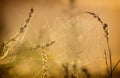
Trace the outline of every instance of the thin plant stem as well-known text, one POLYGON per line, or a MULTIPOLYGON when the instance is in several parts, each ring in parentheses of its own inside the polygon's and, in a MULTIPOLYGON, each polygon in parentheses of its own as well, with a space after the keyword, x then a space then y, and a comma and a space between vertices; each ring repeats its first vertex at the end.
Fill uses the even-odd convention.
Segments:
POLYGON ((105 60, 107 71, 108 76, 109 75, 109 71, 108 60, 106 50, 104 50, 105 60))
POLYGON ((108 50, 109 56, 110 69, 109 67, 110 70, 110 76, 108 77, 112 78, 112 57, 111 50, 109 42, 109 38, 108 25, 101 20, 101 18, 94 13, 90 12, 83 12, 91 15, 99 21, 102 25, 103 31, 105 32, 105 36, 107 43, 108 50))
POLYGON ((112 73, 113 75, 112 70, 112 58, 111 49, 109 45, 109 41, 107 41, 109 53, 109 57, 110 61, 109 59, 110 63, 110 78, 112 78, 112 73))
POLYGON ((32 7, 29 14, 29 16, 25 22, 25 23, 20 29, 18 33, 12 38, 6 42, 5 41, 5 45, 6 45, 13 41, 17 41, 16 40, 25 30, 27 28, 31 18, 34 11, 34 9, 32 7))
MULTIPOLYGON (((53 42, 48 43, 43 46, 38 45, 34 48, 32 49, 34 50, 38 50, 38 48, 41 52, 42 59, 43 67, 43 78, 48 78, 47 72, 48 70, 47 57, 47 53, 46 55, 45 49, 49 47, 55 43, 55 41, 51 41, 53 42)), ((38 75, 40 71, 36 73, 33 78, 34 78, 38 75)))
POLYGON ((26 29, 29 22, 32 16, 34 10, 33 9, 32 7, 31 10, 29 14, 29 16, 25 23, 20 29, 18 33, 13 37, 12 38, 5 42, 0 43, 0 50, 1 48, 0 53, 4 53, 2 54, 4 55, 0 56, 0 60, 3 60, 8 54, 8 47, 9 49, 8 45, 10 42, 15 41, 16 41, 16 40, 24 31, 26 29))
POLYGON ((115 65, 112 70, 112 74, 113 73, 115 69, 116 69, 120 62, 120 59, 115 65))

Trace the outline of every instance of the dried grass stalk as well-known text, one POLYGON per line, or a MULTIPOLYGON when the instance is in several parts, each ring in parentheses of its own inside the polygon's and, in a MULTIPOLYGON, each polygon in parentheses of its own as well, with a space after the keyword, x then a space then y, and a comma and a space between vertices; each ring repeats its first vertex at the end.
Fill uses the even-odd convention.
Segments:
MULTIPOLYGON (((38 48, 41 52, 42 59, 43 69, 43 78, 48 78, 48 73, 47 75, 48 68, 47 59, 47 55, 45 49, 46 49, 55 43, 55 41, 51 41, 53 42, 48 43, 43 46, 39 45, 35 46, 37 47, 32 50, 38 50, 38 48)), ((39 74, 39 70, 34 76, 33 78, 34 78, 39 74)))
POLYGON ((109 75, 109 71, 108 60, 106 50, 104 50, 105 60, 107 71, 107 75, 109 75))
POLYGON ((110 69, 109 67, 110 71, 109 74, 111 75, 108 77, 112 78, 112 57, 111 50, 109 42, 109 38, 108 25, 101 20, 101 18, 94 13, 90 12, 83 12, 91 15, 99 21, 102 25, 103 31, 105 32, 105 36, 107 44, 108 49, 109 57, 110 69))
POLYGON ((32 16, 34 10, 33 9, 32 7, 31 10, 29 14, 29 16, 24 25, 22 26, 17 34, 9 40, 5 42, 1 42, 0 45, 0 61, 2 61, 5 57, 6 59, 6 57, 8 54, 9 53, 8 50, 9 47, 8 46, 9 43, 13 41, 17 41, 16 40, 25 30, 26 29, 29 22, 32 16))

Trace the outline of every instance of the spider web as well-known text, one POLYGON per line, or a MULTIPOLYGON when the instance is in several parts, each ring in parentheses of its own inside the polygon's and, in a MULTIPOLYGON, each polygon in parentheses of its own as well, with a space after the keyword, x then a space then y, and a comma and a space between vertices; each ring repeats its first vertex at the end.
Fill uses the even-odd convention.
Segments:
POLYGON ((62 17, 57 17, 54 24, 48 29, 50 30, 49 33, 50 37, 49 35, 51 41, 56 41, 55 45, 49 49, 49 55, 52 55, 55 61, 59 63, 70 62, 77 60, 80 61, 81 64, 87 64, 92 62, 96 60, 97 59, 101 58, 104 50, 106 48, 106 44, 103 31, 102 30, 101 25, 97 20, 86 14, 82 14, 78 16, 76 16, 71 19, 70 18, 66 16, 62 17))

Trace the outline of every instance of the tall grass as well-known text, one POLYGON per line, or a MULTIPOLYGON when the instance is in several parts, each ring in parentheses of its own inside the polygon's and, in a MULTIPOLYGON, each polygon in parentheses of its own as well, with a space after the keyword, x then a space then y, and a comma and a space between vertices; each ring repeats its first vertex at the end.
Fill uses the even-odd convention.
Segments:
POLYGON ((120 62, 119 63, 120 60, 118 61, 114 67, 113 68, 112 61, 112 54, 110 46, 109 36, 108 25, 109 24, 104 23, 99 16, 98 17, 95 13, 89 12, 84 12, 91 15, 99 21, 97 22, 100 22, 102 26, 104 33, 105 31, 105 36, 107 44, 108 51, 109 55, 109 69, 108 68, 108 63, 106 55, 107 57, 106 53, 106 49, 105 52, 105 57, 107 70, 109 70, 109 74, 108 75, 109 78, 113 78, 113 72, 120 62))
POLYGON ((15 33, 17 34, 6 42, 5 41, 5 45, 8 45, 10 42, 15 41, 16 41, 17 38, 23 33, 24 33, 25 29, 27 28, 31 18, 34 11, 34 9, 32 7, 29 14, 29 16, 25 22, 25 23, 20 29, 18 32, 19 33, 15 33))
MULTIPOLYGON (((42 64, 43 68, 43 78, 48 78, 47 70, 48 70, 47 58, 46 49, 48 48, 56 42, 54 41, 51 42, 46 44, 42 46, 41 45, 37 45, 35 49, 34 47, 34 50, 38 50, 36 49, 40 50, 41 55, 42 59, 42 62, 43 66, 42 64)), ((32 77, 34 78, 38 75, 39 71, 38 72, 38 73, 34 74, 36 75, 32 77)))
MULTIPOLYGON (((29 22, 32 16, 34 10, 32 9, 34 8, 31 8, 28 19, 27 19, 25 23, 20 29, 18 33, 16 33, 16 35, 7 41, 5 42, 0 42, 0 60, 5 60, 3 59, 7 57, 5 56, 7 56, 9 52, 8 53, 8 48, 10 48, 9 45, 12 41, 16 41, 19 36, 23 33, 24 33, 25 29, 26 29, 29 22)), ((7 63, 9 63, 8 61, 7 63)), ((11 62, 11 61, 10 60, 10 62, 11 62)))

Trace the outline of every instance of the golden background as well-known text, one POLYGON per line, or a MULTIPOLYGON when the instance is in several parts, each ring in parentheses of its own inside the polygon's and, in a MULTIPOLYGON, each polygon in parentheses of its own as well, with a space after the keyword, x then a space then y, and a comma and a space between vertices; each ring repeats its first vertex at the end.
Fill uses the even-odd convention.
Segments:
MULTIPOLYGON (((45 19, 42 19, 43 16, 47 16, 51 18, 52 19, 46 19, 49 21, 57 16, 59 16, 64 10, 68 9, 69 5, 69 1, 67 0, 4 0, 0 2, 1 10, 1 14, 4 14, 2 15, 0 17, 1 17, 4 15, 6 24, 5 27, 6 28, 4 32, 5 35, 3 36, 1 36, 1 40, 3 40, 4 41, 9 39, 19 28, 24 22, 27 17, 27 14, 30 8, 34 8, 35 12, 34 11, 34 15, 29 25, 30 25, 28 32, 29 33, 26 39, 30 38, 36 42, 38 34, 37 29, 40 29, 41 21, 44 22, 45 19), (33 37, 30 36, 31 34, 34 35, 34 40, 33 37)), ((110 44, 112 51, 112 57, 114 62, 116 62, 116 60, 120 59, 120 24, 120 0, 76 0, 75 7, 76 5, 77 10, 81 11, 82 12, 86 11, 90 11, 95 13, 100 16, 103 20, 103 21, 109 25, 110 37, 110 44)), ((104 64, 103 60, 99 60, 95 62, 94 65, 89 64, 88 66, 89 68, 89 66, 93 68, 92 70, 101 70, 105 67, 102 67, 103 63, 104 64), (102 68, 100 69, 96 69, 98 64, 100 64, 100 66, 98 67, 102 68)), ((47 31, 46 29, 43 33, 47 31)), ((120 66, 119 64, 118 69, 120 66)), ((43 28, 44 30, 44 27, 43 28)))

